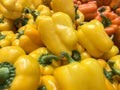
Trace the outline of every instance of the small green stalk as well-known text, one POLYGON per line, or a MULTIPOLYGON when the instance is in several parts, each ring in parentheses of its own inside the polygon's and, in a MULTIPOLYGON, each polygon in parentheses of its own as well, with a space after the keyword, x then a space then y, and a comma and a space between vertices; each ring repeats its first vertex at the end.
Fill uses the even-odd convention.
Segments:
POLYGON ((39 90, 47 90, 46 86, 42 86, 37 89, 39 90))
POLYGON ((114 61, 110 60, 109 59, 108 63, 110 67, 112 70, 112 71, 115 75, 119 75, 120 77, 120 70, 114 67, 114 61))
POLYGON ((81 60, 81 56, 79 52, 77 50, 73 50, 72 53, 72 58, 76 61, 80 61, 81 60))
POLYGON ((113 83, 113 78, 112 80, 113 75, 114 75, 112 71, 107 71, 104 67, 103 71, 106 78, 112 83, 113 83))
POLYGON ((6 36, 7 35, 3 35, 0 31, 0 40, 4 39, 6 36))
POLYGON ((44 66, 46 66, 52 63, 52 60, 59 60, 59 57, 52 54, 44 54, 42 55, 41 55, 38 61, 38 62, 44 66))
POLYGON ((16 39, 18 39, 24 34, 24 30, 23 30, 21 31, 20 31, 16 37, 16 39))
POLYGON ((61 52, 61 58, 62 58, 66 57, 68 61, 68 63, 71 63, 76 61, 66 52, 61 52))
POLYGON ((101 13, 100 15, 102 19, 102 24, 105 26, 103 27, 107 27, 111 25, 111 23, 112 25, 111 20, 101 13))

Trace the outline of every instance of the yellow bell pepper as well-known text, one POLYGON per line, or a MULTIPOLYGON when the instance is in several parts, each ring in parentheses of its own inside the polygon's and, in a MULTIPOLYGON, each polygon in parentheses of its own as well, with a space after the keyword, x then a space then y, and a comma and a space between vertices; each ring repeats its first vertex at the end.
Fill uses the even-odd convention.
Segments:
POLYGON ((66 57, 69 62, 69 64, 67 65, 62 66, 57 68, 54 70, 54 74, 53 74, 57 81, 59 86, 60 86, 60 90, 106 90, 106 88, 104 80, 103 72, 99 64, 96 59, 92 58, 90 58, 80 61, 82 62, 77 62, 72 59, 68 53, 64 52, 62 52, 61 55, 61 57, 66 57))
POLYGON ((1 32, 0 33, 0 47, 10 46, 12 42, 12 40, 14 36, 15 35, 13 31, 3 31, 1 32))
POLYGON ((113 45, 111 49, 107 52, 103 54, 102 58, 106 60, 107 60, 116 55, 119 53, 119 48, 115 45, 113 45))
POLYGON ((65 13, 69 15, 74 22, 75 18, 75 11, 74 4, 73 0, 52 0, 51 3, 51 7, 54 12, 61 12, 65 13))
POLYGON ((87 51, 85 51, 81 53, 81 60, 88 59, 86 58, 91 58, 91 57, 87 51))
POLYGON ((40 15, 41 16, 42 15, 51 16, 52 14, 50 8, 44 5, 39 5, 35 11, 40 12, 39 16, 40 15))
POLYGON ((22 14, 24 8, 27 7, 32 9, 36 9, 38 6, 39 5, 43 3, 42 0, 11 0, 9 1, 1 0, 0 5, 0 11, 3 15, 4 16, 8 18, 13 19, 19 18, 22 14))
POLYGON ((105 78, 105 82, 107 90, 117 90, 117 81, 113 79, 113 74, 111 70, 111 69, 106 61, 102 59, 98 59, 97 61, 98 61, 103 69, 104 74, 105 78))
POLYGON ((71 53, 71 52, 75 47, 77 43, 77 39, 78 41, 76 34, 76 32, 73 27, 71 18, 66 14, 61 12, 56 12, 58 13, 55 13, 51 16, 53 17, 47 16, 38 16, 36 20, 36 25, 37 23, 39 34, 40 32, 41 39, 44 44, 50 51, 56 55, 59 55, 60 52, 65 51, 69 53, 71 53))
POLYGON ((53 66, 52 63, 53 60, 59 60, 59 57, 56 56, 52 54, 43 54, 39 57, 38 61, 40 65, 41 70, 41 74, 44 75, 52 75, 54 71, 54 69, 57 68, 53 66))
POLYGON ((114 66, 115 68, 120 70, 120 62, 119 64, 120 60, 120 55, 118 55, 120 54, 116 55, 110 58, 108 61, 111 60, 114 62, 114 66))
MULTIPOLYGON (((11 90, 33 90, 37 89, 39 84, 39 79, 40 73, 39 64, 34 60, 35 59, 27 55, 21 55, 21 56, 14 60, 14 63, 10 63, 12 62, 8 60, 3 61, 1 58, 0 60, 1 63, 0 64, 1 68, 0 66, 0 73, 1 71, 0 78, 0 82, 1 86, 0 89, 2 90, 6 89, 11 90)), ((10 52, 9 54, 11 54, 10 52)), ((1 57, 1 54, 0 56, 1 57)))
POLYGON ((84 24, 80 26, 80 30, 79 28, 77 33, 78 39, 78 41, 87 51, 90 55, 96 58, 98 58, 102 56, 103 54, 111 49, 113 45, 113 43, 109 36, 108 36, 104 30, 104 28, 102 24, 102 23, 97 20, 91 20, 91 21, 84 24))
POLYGON ((41 77, 40 81, 40 85, 38 89, 39 90, 60 90, 59 87, 59 86, 55 78, 53 77, 55 76, 49 75, 45 75, 41 77))
POLYGON ((21 47, 17 46, 8 46, 0 48, 0 62, 5 62, 7 59, 10 63, 14 64, 12 63, 15 63, 15 60, 18 59, 19 56, 27 54, 25 52, 21 47))
POLYGON ((13 39, 12 45, 14 45, 22 47, 26 52, 27 53, 29 53, 38 48, 41 46, 43 46, 39 33, 35 26, 31 24, 26 24, 25 26, 21 27, 18 31, 17 35, 16 36, 14 41, 13 39))
MULTIPOLYGON (((52 62, 48 60, 48 61, 44 61, 46 64, 45 66, 43 62, 40 63, 39 65, 40 65, 41 75, 50 75, 50 74, 53 74, 53 72, 55 68, 61 65, 60 60, 57 61, 53 59, 52 62), (47 64, 47 63, 49 63, 47 64), (50 63, 51 62, 51 63, 50 63)), ((33 51, 31 53, 28 54, 34 58, 35 58, 36 61, 40 62, 42 60, 40 59, 41 57, 44 54, 44 55, 50 54, 49 50, 46 47, 41 47, 33 51)), ((43 56, 43 58, 47 57, 47 56, 43 56)), ((51 56, 49 58, 51 58, 51 56)), ((49 55, 48 55, 49 56, 49 55)))
POLYGON ((0 31, 11 31, 9 30, 15 31, 14 23, 13 20, 11 20, 5 17, 1 14, 0 15, 0 31))
POLYGON ((49 52, 49 50, 45 47, 41 47, 36 49, 30 53, 28 54, 31 56, 34 58, 36 59, 34 60, 38 60, 41 55, 44 54, 48 54, 49 52))

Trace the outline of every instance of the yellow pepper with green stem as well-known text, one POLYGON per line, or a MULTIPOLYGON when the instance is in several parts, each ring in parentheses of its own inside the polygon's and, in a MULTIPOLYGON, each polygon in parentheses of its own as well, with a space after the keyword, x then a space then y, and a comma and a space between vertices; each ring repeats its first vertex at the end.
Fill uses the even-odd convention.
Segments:
POLYGON ((36 90, 38 88, 40 72, 38 61, 37 63, 31 56, 25 55, 25 53, 23 49, 17 46, 7 46, 9 47, 4 47, 0 49, 0 86, 1 84, 0 90, 6 90, 4 89, 11 90, 36 90))
POLYGON ((106 33, 104 30, 104 28, 102 24, 102 23, 97 20, 91 20, 91 21, 84 24, 80 26, 77 32, 78 40, 79 43, 87 50, 90 55, 96 58, 97 58, 101 57, 104 53, 109 51, 112 47, 113 46, 113 42, 110 38, 106 33))
POLYGON ((102 59, 99 59, 97 60, 99 64, 100 62, 101 67, 102 67, 105 79, 105 82, 107 90, 117 90, 117 80, 115 80, 113 79, 114 75, 112 72, 111 68, 110 68, 108 63, 104 60, 102 59))
POLYGON ((26 25, 20 28, 19 29, 17 34, 16 34, 15 38, 12 43, 13 46, 19 46, 23 48, 26 52, 27 53, 29 53, 38 48, 41 46, 43 46, 43 44, 41 40, 41 38, 38 31, 35 26, 36 25, 30 24, 26 24, 26 25))
POLYGON ((71 51, 74 50, 75 47, 77 43, 78 39, 76 35, 76 31, 73 27, 72 21, 70 17, 66 14, 61 12, 56 12, 58 13, 54 13, 52 16, 48 16, 42 15, 44 16, 38 16, 36 20, 36 25, 37 23, 39 33, 42 41, 45 46, 54 54, 56 55, 60 55, 58 54, 63 51, 70 53, 68 54, 71 54, 71 51))
POLYGON ((51 54, 47 48, 45 47, 41 47, 35 50, 28 54, 31 56, 34 58, 35 58, 35 60, 39 62, 40 69, 41 71, 41 75, 45 76, 43 75, 49 75, 53 74, 54 69, 59 66, 61 65, 60 60, 56 60, 54 59, 54 55, 49 55, 47 54, 51 54), (47 60, 45 60, 45 57, 47 57, 47 60))
POLYGON ((53 75, 56 79, 60 87, 60 90, 106 90, 106 88, 104 80, 103 72, 99 64, 96 59, 92 58, 85 59, 79 62, 76 61, 72 58, 71 58, 69 54, 65 52, 62 52, 61 55, 61 57, 66 57, 69 63, 69 64, 59 67, 54 70, 54 74, 53 75))

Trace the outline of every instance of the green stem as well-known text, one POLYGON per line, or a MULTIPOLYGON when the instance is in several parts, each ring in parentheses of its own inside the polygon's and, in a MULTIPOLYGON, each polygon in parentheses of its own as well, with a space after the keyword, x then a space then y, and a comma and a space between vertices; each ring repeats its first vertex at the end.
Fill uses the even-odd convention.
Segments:
POLYGON ((52 54, 44 54, 42 55, 41 55, 38 61, 38 62, 44 66, 48 65, 52 63, 52 60, 59 60, 59 57, 52 54))
POLYGON ((110 67, 111 68, 113 73, 120 76, 120 70, 114 67, 114 61, 110 60, 109 59, 108 63, 110 67))
POLYGON ((80 61, 81 57, 80 53, 76 50, 73 50, 72 53, 72 58, 76 61, 80 61))
POLYGON ((75 20, 79 19, 80 18, 78 12, 77 14, 78 6, 75 6, 75 20))
POLYGON ((4 23, 4 18, 0 18, 0 23, 4 23))
POLYGON ((16 38, 17 39, 18 39, 24 34, 24 30, 23 30, 19 32, 16 38))
POLYGON ((11 64, 7 62, 2 62, 4 63, 0 63, 0 90, 3 90, 8 88, 9 86, 10 88, 10 85, 13 80, 15 76, 15 67, 11 64))
POLYGON ((46 86, 42 86, 37 89, 39 90, 47 90, 46 86))
POLYGON ((99 8, 98 10, 100 13, 105 11, 106 9, 103 7, 99 8))
POLYGON ((4 39, 6 36, 7 35, 3 35, 0 31, 0 40, 4 39))
POLYGON ((111 25, 112 24, 109 18, 104 15, 101 13, 100 15, 102 19, 102 24, 105 26, 103 27, 107 27, 111 25))
POLYGON ((103 70, 104 74, 108 80, 112 83, 113 83, 113 78, 112 80, 113 74, 113 72, 112 71, 108 71, 104 68, 103 70))
POLYGON ((61 52, 61 56, 62 58, 66 57, 69 63, 71 63, 75 61, 67 52, 61 52))

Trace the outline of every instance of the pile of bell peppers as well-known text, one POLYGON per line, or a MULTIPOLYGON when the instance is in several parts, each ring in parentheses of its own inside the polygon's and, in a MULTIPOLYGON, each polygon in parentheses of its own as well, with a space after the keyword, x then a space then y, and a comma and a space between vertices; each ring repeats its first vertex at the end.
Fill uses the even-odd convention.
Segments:
POLYGON ((0 2, 0 90, 120 90, 120 0, 6 0, 8 1, 2 0, 0 2))

